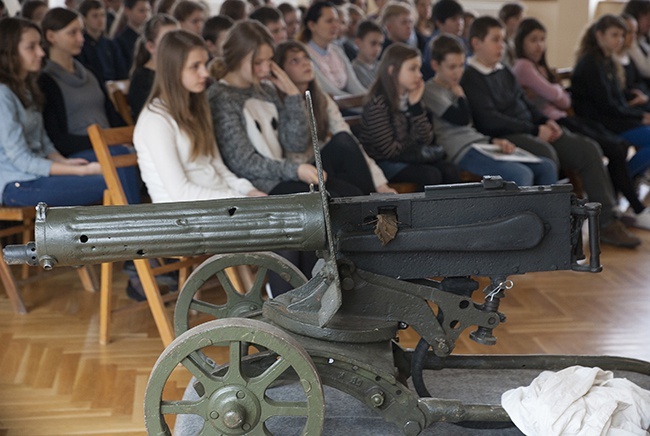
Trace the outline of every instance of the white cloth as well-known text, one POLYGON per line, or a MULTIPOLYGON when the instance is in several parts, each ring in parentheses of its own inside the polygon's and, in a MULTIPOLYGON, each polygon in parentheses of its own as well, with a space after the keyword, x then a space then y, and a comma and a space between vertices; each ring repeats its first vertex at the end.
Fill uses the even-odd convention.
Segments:
POLYGON ((144 108, 138 118, 134 133, 134 145, 137 152, 139 169, 153 203, 204 200, 247 196, 245 195, 255 188, 247 179, 239 178, 232 173, 224 163, 215 144, 215 157, 200 156, 191 161, 191 143, 189 137, 181 131, 175 120, 164 109, 157 99, 150 105, 144 108))
POLYGON ((594 368, 575 366, 556 372, 544 371, 527 387, 521 387, 505 392, 502 396, 502 405, 516 426, 527 436, 537 435, 542 436, 564 435, 589 436, 607 435, 614 436, 650 435, 650 392, 639 387, 626 379, 614 378, 612 372, 594 368))

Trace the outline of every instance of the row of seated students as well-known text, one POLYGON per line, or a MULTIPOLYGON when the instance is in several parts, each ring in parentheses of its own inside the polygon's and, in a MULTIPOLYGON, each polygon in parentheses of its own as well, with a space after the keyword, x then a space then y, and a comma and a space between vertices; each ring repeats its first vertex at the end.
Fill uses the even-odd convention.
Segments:
MULTIPOLYGON (((318 40, 320 13, 306 45, 291 41, 277 46, 269 31, 256 21, 240 21, 226 34, 221 57, 212 64, 217 80, 206 94, 208 52, 202 38, 176 29, 156 37, 155 78, 134 136, 143 178, 153 201, 178 201, 238 195, 263 195, 305 191, 316 178, 309 145, 305 106, 301 94, 309 88, 314 96, 329 193, 346 196, 372 192, 393 192, 386 182, 413 179, 422 185, 458 181, 458 166, 485 170, 470 143, 492 141, 507 152, 515 144, 542 157, 540 164, 493 165, 489 172, 503 171, 507 178, 526 184, 555 182, 558 167, 580 172, 588 198, 603 203, 602 228, 603 242, 630 247, 638 245, 639 239, 626 231, 616 216, 614 191, 602 164, 599 144, 558 125, 529 104, 507 68, 499 67, 504 50, 502 23, 487 16, 475 21, 469 33, 474 55, 463 75, 465 49, 453 38, 443 37, 433 40, 431 54, 436 76, 425 84, 420 73, 422 63, 419 51, 401 43, 390 44, 378 65, 378 78, 371 86, 360 129, 361 147, 317 78, 318 66, 312 65, 309 42, 318 40), (495 102, 490 82, 507 86, 495 102), (490 133, 486 129, 505 124, 509 129, 490 133), (484 118, 496 115, 503 118, 500 125, 484 118), (439 145, 447 151, 447 160, 442 160, 439 145), (433 146, 434 128, 438 146, 433 146), (485 81, 487 90, 478 89, 485 81)), ((47 13, 41 25, 49 55, 45 73, 38 76, 46 97, 44 104, 34 84, 44 53, 39 51, 40 31, 23 20, 2 20, 2 45, 15 50, 3 60, 18 77, 1 79, 7 89, 5 102, 15 124, 2 129, 3 135, 20 133, 21 142, 1 141, 8 171, 3 170, 3 204, 34 204, 34 196, 53 205, 69 204, 57 199, 62 190, 72 197, 77 186, 94 186, 100 200, 102 187, 85 132, 78 127, 96 122, 108 128, 114 115, 100 82, 73 59, 83 43, 81 22, 77 13, 57 7, 47 13), (54 176, 85 174, 86 179, 55 188, 54 176), (86 87, 82 94, 73 88, 80 84, 86 87), (28 166, 20 155, 34 158, 28 166), (44 108, 44 118, 34 110, 44 108)), ((137 188, 137 183, 124 174, 124 186, 137 188)), ((323 12, 330 6, 312 5, 323 12)), ((605 31, 594 28, 593 38, 605 31)), ((96 202, 78 199, 77 204, 96 202)))

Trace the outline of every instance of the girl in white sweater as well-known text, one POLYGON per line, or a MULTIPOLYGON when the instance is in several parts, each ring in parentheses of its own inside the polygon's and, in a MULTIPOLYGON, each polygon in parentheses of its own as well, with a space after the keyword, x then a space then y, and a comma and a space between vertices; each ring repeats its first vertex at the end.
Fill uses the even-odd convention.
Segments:
POLYGON ((168 202, 202 200, 233 197, 266 195, 254 187, 248 180, 235 176, 225 165, 219 153, 213 134, 212 120, 205 93, 208 72, 206 68, 208 52, 203 39, 186 31, 180 30, 169 32, 160 43, 155 82, 148 101, 138 119, 134 135, 134 142, 141 174, 153 202, 168 202))

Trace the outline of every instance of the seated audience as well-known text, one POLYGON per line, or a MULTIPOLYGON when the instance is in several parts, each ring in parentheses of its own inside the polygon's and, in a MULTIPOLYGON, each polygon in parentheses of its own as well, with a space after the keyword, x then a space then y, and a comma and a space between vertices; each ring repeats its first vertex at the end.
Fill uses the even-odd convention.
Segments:
MULTIPOLYGON (((439 0, 433 4, 432 17, 435 27, 435 29, 431 36, 431 38, 441 34, 462 38, 464 26, 464 12, 463 8, 459 2, 455 0, 439 0)), ((424 81, 433 77, 434 73, 430 66, 431 57, 429 52, 430 48, 430 44, 425 44, 425 50, 423 56, 423 65, 422 70, 424 81)))
POLYGON ((173 17, 178 21, 180 28, 201 36, 204 24, 207 18, 208 14, 207 8, 205 4, 201 2, 192 0, 180 0, 173 6, 173 17))
MULTIPOLYGON (((297 41, 289 41, 276 46, 275 61, 287 74, 302 95, 310 91, 324 166, 324 170, 329 175, 348 182, 356 186, 365 194, 373 192, 396 192, 387 185, 387 180, 375 161, 366 155, 362 147, 352 133, 348 124, 343 118, 338 107, 331 97, 321 91, 314 75, 312 62, 305 45, 297 41)), ((311 160, 310 154, 305 154, 303 158, 311 160)))
POLYGON ((406 3, 391 1, 384 8, 381 17, 381 22, 384 28, 386 36, 384 43, 384 50, 394 42, 400 42, 418 48, 426 43, 425 38, 421 41, 416 40, 411 44, 411 36, 414 31, 413 9, 406 3))
POLYGON ((228 30, 234 25, 234 21, 230 17, 223 15, 219 15, 208 18, 205 23, 202 34, 203 38, 205 41, 211 58, 220 57, 222 53, 222 46, 228 30))
POLYGON ((22 18, 4 18, 0 26, 0 109, 0 121, 0 204, 13 207, 34 206, 40 202, 45 202, 50 206, 68 206, 93 204, 101 201, 105 187, 99 164, 80 158, 66 158, 57 151, 44 130, 41 110, 43 97, 36 83, 44 53, 41 47, 41 35, 39 27, 34 23, 22 18))
POLYGON ((445 35, 440 35, 432 41, 431 54, 432 58, 431 65, 436 74, 433 78, 426 82, 422 102, 433 114, 433 124, 437 144, 442 146, 447 154, 447 158, 458 165, 460 169, 479 175, 500 175, 503 179, 516 182, 519 186, 548 185, 556 182, 558 172, 554 161, 545 157, 539 157, 540 162, 530 163, 498 160, 484 154, 471 146, 475 144, 494 144, 500 147, 500 153, 511 154, 515 149, 515 144, 503 138, 490 138, 472 128, 471 113, 463 89, 460 84, 465 65, 465 49, 456 38, 445 35))
POLYGON ((364 87, 369 88, 375 80, 379 58, 383 48, 384 35, 381 27, 373 21, 365 21, 359 24, 355 40, 355 44, 358 48, 357 54, 356 58, 351 62, 355 73, 360 82, 364 87))
MULTIPOLYGON (((363 11, 365 17, 366 14, 367 16, 368 9, 366 0, 353 0, 349 3, 356 6, 363 11)), ((378 10, 379 6, 375 0, 375 5, 376 3, 378 10)))
POLYGON ((504 26, 505 32, 505 36, 506 48, 503 60, 504 65, 511 66, 514 64, 516 58, 514 40, 516 32, 520 22, 522 21, 524 12, 524 6, 517 2, 510 2, 502 5, 498 15, 504 26))
POLYGON ((638 150, 627 164, 631 177, 639 177, 650 167, 650 113, 639 107, 630 106, 621 88, 617 73, 621 67, 613 60, 613 54, 620 50, 626 29, 625 23, 618 17, 609 14, 603 16, 586 31, 582 39, 578 53, 578 61, 573 71, 572 86, 573 106, 577 115, 595 120, 636 146, 638 150))
MULTIPOLYGON (((82 20, 77 12, 62 8, 55 8, 48 11, 42 22, 45 45, 49 53, 49 57, 38 79, 38 84, 45 97, 43 112, 44 124, 47 134, 58 151, 67 158, 81 158, 91 161, 97 161, 86 129, 92 124, 98 124, 101 128, 117 127, 125 124, 116 112, 106 93, 104 86, 94 74, 73 57, 79 54, 83 45, 82 20)), ((131 168, 119 170, 127 198, 130 203, 139 203, 139 185, 136 172, 131 168)), ((112 147, 111 152, 115 154, 125 154, 131 151, 126 147, 112 147)))
POLYGON ((546 63, 546 30, 540 22, 533 18, 527 18, 521 22, 514 39, 516 60, 513 66, 513 73, 531 101, 544 115, 573 132, 582 134, 598 142, 603 152, 608 159, 608 169, 614 189, 624 194, 637 215, 634 221, 636 227, 650 228, 650 213, 640 201, 627 168, 627 154, 631 144, 608 130, 594 120, 578 116, 569 116, 567 112, 571 105, 571 96, 560 84, 556 83, 554 75, 546 63))
POLYGON ((270 6, 262 6, 251 13, 249 17, 251 19, 256 20, 263 24, 269 31, 273 37, 275 45, 276 45, 287 40, 287 32, 285 23, 281 13, 278 9, 270 6))
POLYGON ((300 28, 301 18, 301 14, 300 10, 291 4, 285 2, 278 5, 278 9, 282 13, 284 22, 285 22, 287 34, 287 38, 290 40, 295 39, 297 35, 300 28))
POLYGON ((630 50, 634 43, 636 37, 638 25, 636 19, 628 14, 622 14, 621 17, 624 21, 627 27, 625 35, 625 39, 621 49, 614 55, 615 60, 621 65, 625 74, 621 77, 622 85, 626 99, 631 106, 643 107, 645 109, 650 108, 650 90, 635 64, 631 59, 629 55, 630 50))
MULTIPOLYGON (((273 38, 265 27, 255 20, 238 22, 229 32, 223 46, 223 57, 213 61, 220 80, 209 87, 208 93, 216 139, 225 162, 235 174, 251 181, 255 187, 269 194, 286 194, 310 191, 310 185, 318 185, 318 171, 304 156, 312 153, 309 124, 303 97, 286 73, 273 60, 273 38), (280 99, 279 92, 286 96, 280 99)), ((360 188, 326 174, 326 187, 331 196, 354 196, 362 194, 360 188)), ((313 253, 282 252, 283 256, 288 257, 309 278, 316 259, 313 253)), ((289 289, 278 285, 277 280, 272 280, 272 293, 276 295, 289 289)))
POLYGON ((363 109, 360 139, 369 156, 376 160, 390 182, 407 182, 416 183, 421 191, 425 186, 446 183, 455 183, 460 180, 459 171, 455 164, 444 160, 444 152, 437 146, 433 145, 434 134, 433 127, 423 106, 421 100, 424 90, 424 84, 420 70, 421 66, 421 59, 419 50, 401 43, 395 43, 386 49, 380 61, 377 73, 377 78, 369 90, 367 102, 363 109))
MULTIPOLYGON (((237 24, 230 30, 224 45, 220 80, 208 89, 208 98, 211 106, 215 136, 227 165, 236 175, 249 179, 258 189, 271 194, 282 194, 309 191, 309 184, 318 182, 315 166, 301 158, 302 155, 312 155, 309 125, 303 97, 284 71, 273 62, 273 41, 268 30, 257 21, 248 20, 237 24), (278 92, 284 93, 285 97, 281 99, 278 92)), ((359 195, 361 190, 329 176, 327 181, 331 195, 359 195)))
POLYGON ((148 98, 153 85, 156 73, 158 46, 163 37, 166 33, 179 28, 177 20, 170 16, 165 14, 157 14, 148 20, 144 27, 143 32, 139 39, 137 44, 133 66, 130 79, 129 90, 127 97, 132 113, 134 120, 137 120, 142 109, 148 98))
POLYGON ((20 15, 21 17, 29 20, 39 25, 40 26, 44 16, 48 12, 49 8, 47 2, 40 0, 25 0, 22 4, 20 15))
POLYGON ((229 17, 235 22, 241 21, 246 19, 249 13, 252 8, 249 3, 243 0, 225 0, 221 5, 219 12, 219 15, 224 15, 229 17))
POLYGON ((501 63, 505 46, 503 26, 500 21, 492 17, 484 16, 475 20, 470 31, 470 44, 474 54, 469 60, 461 81, 469 103, 476 129, 489 137, 502 137, 539 156, 549 157, 558 163, 561 170, 577 171, 583 181, 583 188, 590 201, 601 202, 600 229, 601 242, 633 249, 640 244, 640 239, 628 232, 618 218, 613 188, 602 162, 602 153, 597 143, 590 139, 561 128, 557 123, 545 116, 529 103, 511 71, 501 63))
POLYGON ((128 68, 114 42, 105 37, 106 23, 106 15, 103 3, 99 0, 83 0, 79 7, 79 13, 82 15, 84 23, 84 44, 80 54, 76 57, 83 65, 97 73, 102 81, 127 79, 128 75, 128 68))
POLYGON ((348 58, 341 47, 333 43, 339 32, 339 20, 338 13, 334 4, 328 1, 323 1, 312 4, 304 15, 302 31, 298 39, 307 45, 310 55, 314 61, 316 77, 325 92, 331 95, 354 95, 367 93, 367 89, 360 83, 348 58))
POLYGON ((632 60, 638 69, 641 75, 650 87, 650 2, 646 0, 629 0, 624 8, 623 13, 630 15, 637 21, 637 31, 634 39, 629 51, 629 55, 632 60))
POLYGON ((367 19, 372 20, 378 20, 382 13, 385 6, 388 2, 390 0, 374 0, 375 7, 376 7, 375 11, 371 14, 368 14, 368 11, 366 7, 367 19))
MULTIPOLYGON (((119 48, 124 64, 129 67, 133 64, 135 46, 138 38, 142 31, 144 25, 151 15, 151 7, 148 0, 124 0, 122 12, 123 16, 122 21, 123 21, 122 30, 113 32, 115 42, 119 48)), ((116 25, 120 24, 116 19, 116 25)))
POLYGON ((351 4, 347 4, 345 8, 348 18, 348 23, 345 31, 339 39, 339 42, 348 58, 351 62, 357 56, 358 48, 354 42, 359 25, 364 18, 365 20, 365 14, 358 6, 351 4))
POLYGON ((415 0, 415 9, 417 13, 417 18, 415 26, 415 30, 418 36, 418 40, 423 40, 424 42, 423 47, 418 47, 421 51, 425 50, 426 41, 430 39, 435 28, 432 18, 432 6, 433 0, 415 0))
POLYGON ((166 14, 171 16, 173 14, 173 10, 178 0, 154 0, 152 12, 155 14, 166 14))
POLYGON ((477 18, 477 14, 470 10, 465 10, 463 13, 463 19, 464 23, 463 26, 462 39, 466 47, 468 46, 469 34, 469 30, 473 21, 477 18))
POLYGON ((166 33, 159 45, 161 54, 157 59, 157 75, 151 95, 138 120, 134 134, 134 144, 137 151, 139 169, 153 203, 202 200, 246 196, 266 195, 256 189, 248 180, 237 177, 225 166, 215 142, 209 106, 205 96, 206 82, 209 76, 205 65, 208 57, 207 48, 198 36, 183 30, 175 30, 166 33))

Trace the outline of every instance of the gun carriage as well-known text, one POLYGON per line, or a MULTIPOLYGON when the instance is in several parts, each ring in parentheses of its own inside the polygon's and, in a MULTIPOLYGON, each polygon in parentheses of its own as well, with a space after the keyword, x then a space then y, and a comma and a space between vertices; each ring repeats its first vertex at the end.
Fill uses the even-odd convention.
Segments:
POLYGON ((153 369, 145 396, 145 421, 149 434, 170 434, 165 415, 199 415, 204 422, 199 434, 270 434, 268 421, 278 417, 300 417, 304 435, 321 433, 324 416, 323 384, 331 386, 358 398, 407 435, 415 435, 434 422, 510 421, 502 407, 431 398, 423 379, 423 371, 445 368, 530 368, 559 369, 574 363, 650 374, 649 363, 628 359, 580 356, 451 356, 460 334, 470 328, 470 339, 487 346, 497 343, 493 331, 506 319, 498 304, 512 284, 508 277, 534 271, 600 271, 597 204, 577 200, 568 185, 521 187, 496 177, 487 177, 480 183, 425 188, 423 193, 328 199, 322 181, 319 192, 274 197, 131 206, 62 208, 37 207, 35 243, 4 248, 7 263, 28 263, 46 268, 134 259, 188 255, 215 254, 192 273, 180 293, 174 316, 176 340, 163 352, 153 369), (322 259, 319 271, 308 282, 298 269, 266 250, 316 250, 322 259), (163 396, 164 387, 179 364, 193 375, 192 398, 168 399, 163 396), (249 292, 239 294, 225 276, 224 269, 236 265, 257 265, 258 272, 249 292), (263 301, 264 278, 267 271, 275 272, 296 288, 275 298, 263 301), (228 300, 218 304, 203 300, 199 291, 214 276, 223 283, 228 300), (299 400, 274 399, 269 390, 292 379, 299 387, 299 400), (410 326, 422 337, 415 350, 404 349, 394 340, 399 330, 410 326), (211 357, 212 347, 227 346, 228 363, 217 364, 211 357), (477 277, 490 278, 481 302, 471 298, 478 286, 477 277), (199 312, 216 319, 190 328, 190 312, 199 312), (583 222, 588 221, 589 260, 584 261, 582 233, 583 222), (406 386, 410 377, 417 394, 406 386))

